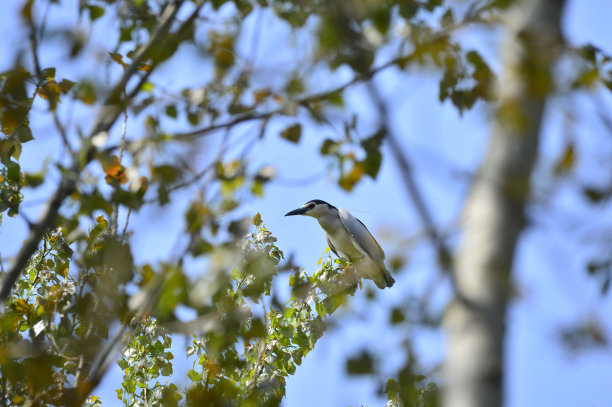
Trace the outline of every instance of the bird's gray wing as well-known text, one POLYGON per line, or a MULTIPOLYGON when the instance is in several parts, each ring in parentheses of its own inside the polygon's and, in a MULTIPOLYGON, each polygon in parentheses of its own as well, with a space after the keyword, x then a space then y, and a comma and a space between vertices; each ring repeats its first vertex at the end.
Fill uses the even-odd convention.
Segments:
POLYGON ((352 236, 355 244, 372 259, 378 262, 382 263, 382 267, 384 270, 384 264, 385 254, 381 247, 363 223, 344 209, 338 209, 340 218, 343 224, 352 236))
POLYGON ((332 251, 337 257, 341 257, 338 253, 334 246, 333 245, 331 241, 331 240, 328 235, 326 235, 326 239, 329 247, 332 251))
POLYGON ((364 224, 343 208, 338 210, 341 221, 352 237, 353 242, 358 249, 372 261, 377 269, 374 273, 366 271, 366 278, 372 279, 379 289, 393 286, 395 281, 385 266, 384 261, 385 255, 383 250, 364 224))

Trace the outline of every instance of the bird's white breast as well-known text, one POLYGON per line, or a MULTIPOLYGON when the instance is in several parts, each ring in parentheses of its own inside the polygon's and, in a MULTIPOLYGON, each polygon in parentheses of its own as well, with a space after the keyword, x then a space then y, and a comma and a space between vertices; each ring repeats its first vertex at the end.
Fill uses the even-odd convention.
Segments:
POLYGON ((324 216, 317 219, 319 223, 326 233, 339 255, 353 262, 363 257, 364 255, 359 248, 354 245, 354 240, 343 224, 338 216, 324 216))

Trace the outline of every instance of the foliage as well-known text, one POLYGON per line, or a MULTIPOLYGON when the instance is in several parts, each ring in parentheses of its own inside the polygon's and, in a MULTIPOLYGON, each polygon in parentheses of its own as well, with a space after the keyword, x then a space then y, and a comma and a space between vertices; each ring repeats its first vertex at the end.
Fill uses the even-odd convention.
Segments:
MULTIPOLYGON (((4 358, 2 362, 2 375, 3 381, 2 398, 6 404, 6 397, 14 404, 30 404, 49 405, 70 404, 86 399, 92 387, 85 379, 94 370, 99 369, 96 358, 109 334, 109 328, 124 311, 125 294, 117 290, 128 278, 123 273, 131 274, 130 256, 125 247, 113 241, 104 232, 108 225, 104 217, 99 217, 97 225, 90 230, 78 252, 84 257, 76 257, 65 239, 64 230, 60 228, 45 236, 43 243, 31 260, 17 284, 2 316, 4 358), (94 261, 95 257, 106 258, 102 263, 94 261)), ((96 405, 99 401, 93 397, 86 404, 96 405)))
MULTIPOLYGON (((126 405, 176 405, 180 400, 187 405, 278 405, 285 393, 285 384, 288 377, 293 374, 327 328, 326 319, 345 301, 347 295, 353 295, 360 283, 347 278, 349 265, 342 259, 333 260, 328 253, 321 260, 319 270, 310 277, 302 270, 293 271, 289 280, 292 291, 291 298, 282 306, 271 293, 272 280, 278 271, 278 262, 285 257, 275 244, 276 239, 263 225, 258 213, 253 220, 257 229, 240 243, 240 257, 225 284, 217 289, 207 303, 206 311, 199 313, 200 332, 193 336, 192 343, 186 350, 192 368, 186 373, 189 383, 182 391, 174 383, 160 384, 156 379, 160 376, 169 376, 172 372, 172 353, 166 351, 170 346, 171 338, 155 317, 150 316, 135 328, 132 339, 123 348, 123 356, 118 363, 125 373, 123 387, 118 393, 126 405)), ((412 393, 406 400, 419 400, 423 396, 412 393)))
MULTIPOLYGON (((109 338, 109 327, 119 323, 118 333, 128 329, 117 365, 124 371, 122 387, 116 392, 125 405, 277 405, 284 395, 286 379, 293 374, 327 328, 326 320, 360 285, 345 259, 332 259, 328 247, 316 273, 310 277, 302 270, 296 269, 290 274, 291 298, 282 306, 271 293, 272 281, 279 271, 279 263, 285 256, 275 244, 276 238, 265 228, 258 213, 252 220, 257 229, 241 241, 236 253, 240 258, 232 269, 219 271, 226 277, 216 279, 223 282, 201 302, 175 293, 187 290, 189 283, 182 270, 164 270, 164 291, 171 291, 189 307, 198 307, 198 319, 187 323, 189 330, 178 321, 170 322, 163 292, 159 296, 157 304, 147 315, 133 315, 124 301, 117 303, 117 288, 125 300, 125 278, 118 282, 113 276, 120 275, 128 256, 118 247, 109 250, 108 222, 100 216, 86 238, 90 256, 113 249, 112 256, 120 256, 122 261, 108 259, 99 266, 76 260, 60 229, 45 238, 44 243, 19 281, 2 321, 4 336, 1 343, 12 359, 3 361, 4 397, 10 394, 12 403, 70 404, 83 399, 93 387, 83 379, 105 362, 96 354, 105 352, 102 341, 109 338), (183 388, 171 381, 174 355, 169 350, 172 343, 171 331, 186 332, 197 326, 198 331, 185 353, 193 366, 186 374, 189 383, 183 388), (70 263, 79 265, 78 271, 70 271, 70 263), (123 316, 113 322, 113 315, 123 316), (102 284, 99 279, 110 279, 102 284)), ((145 267, 137 273, 141 282, 154 280, 152 269, 145 267)), ((86 405, 97 405, 101 400, 93 396, 85 400, 86 405)), ((410 395, 410 401, 422 398, 416 393, 410 395)), ((399 401, 397 394, 389 395, 399 401)))
MULTIPOLYGON (((346 191, 353 191, 365 178, 376 179, 384 159, 383 144, 389 140, 388 122, 369 126, 350 106, 349 93, 363 85, 372 86, 377 75, 394 70, 406 75, 418 70, 433 71, 439 81, 438 99, 463 113, 482 103, 498 108, 497 115, 516 125, 522 119, 512 104, 497 105, 497 73, 478 51, 464 47, 455 34, 464 28, 501 26, 499 17, 513 1, 475 1, 463 12, 451 1, 306 1, 264 0, 82 1, 22 0, 18 18, 20 31, 14 54, 5 58, 12 66, 0 75, 0 213, 22 220, 30 235, 2 272, 6 304, 1 314, 0 405, 99 405, 102 400, 90 395, 116 360, 125 374, 117 396, 126 405, 231 405, 277 405, 284 395, 286 378, 293 374, 326 330, 328 319, 360 286, 347 262, 325 255, 312 275, 287 261, 257 214, 248 238, 250 215, 245 213, 245 205, 265 193, 266 185, 276 179, 275 163, 263 164, 251 151, 264 140, 298 146, 314 137, 336 183, 346 191), (255 58, 257 48, 244 45, 253 33, 246 26, 264 14, 296 36, 308 37, 307 57, 292 65, 279 67, 264 81, 255 58), (180 213, 187 243, 179 242, 166 259, 147 262, 138 260, 129 222, 145 208, 180 213), (177 335, 194 335, 186 354, 191 364, 183 385, 175 380, 174 354, 168 349, 177 335), (29 169, 22 160, 23 151, 34 150, 50 137, 55 140, 41 168, 29 169), (273 288, 288 277, 291 297, 283 304, 273 288), (23 203, 40 195, 49 196, 44 210, 33 199, 35 210, 23 203), (66 8, 75 7, 77 18, 69 21, 58 17, 66 8), (50 67, 46 55, 60 55, 50 67), (341 73, 342 81, 321 79, 341 73), (196 316, 185 322, 183 312, 196 316)), ((365 375, 386 385, 389 402, 407 405, 431 405, 436 399, 435 383, 421 375, 417 357, 411 354, 393 377, 377 369, 376 356, 366 350, 347 361, 347 373, 365 375)), ((544 77, 533 81, 534 91, 581 92, 600 86, 612 89, 610 58, 600 49, 589 45, 565 50, 565 57, 578 67, 563 84, 544 77)), ((401 305, 393 309, 389 322, 438 325, 439 318, 420 306, 401 305)), ((555 178, 569 177, 580 157, 575 141, 569 139, 552 166, 555 178)), ((596 205, 608 204, 612 186, 587 181, 580 184, 582 197, 596 205)), ((607 294, 610 282, 610 256, 597 256, 586 267, 607 294)), ((591 324, 576 336, 568 329, 563 338, 572 342, 605 343, 591 324)))

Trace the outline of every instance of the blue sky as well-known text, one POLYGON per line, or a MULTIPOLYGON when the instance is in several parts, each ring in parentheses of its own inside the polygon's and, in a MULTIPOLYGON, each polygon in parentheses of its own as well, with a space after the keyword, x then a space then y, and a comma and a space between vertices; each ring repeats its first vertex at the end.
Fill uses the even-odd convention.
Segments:
MULTIPOLYGON (((365 346, 380 353, 382 369, 391 372, 403 362, 402 338, 410 337, 422 362, 430 368, 443 360, 444 334, 405 325, 392 329, 387 326, 388 308, 403 302, 409 293, 417 293, 436 275, 430 250, 424 243, 406 247, 397 241, 418 234, 422 228, 399 178, 397 165, 386 155, 377 181, 366 179, 350 194, 339 189, 326 171, 328 163, 317 154, 321 139, 336 135, 333 130, 306 126, 299 147, 280 140, 276 135, 292 118, 268 128, 267 139, 253 150, 254 163, 276 165, 280 180, 268 186, 264 198, 250 202, 244 213, 260 212, 268 228, 279 238, 277 245, 311 273, 326 245, 323 232, 311 218, 286 218, 281 215, 315 197, 349 210, 370 228, 390 257, 397 251, 408 252, 409 266, 397 277, 395 287, 378 293, 377 302, 366 302, 363 292, 334 316, 335 328, 326 334, 288 382, 285 407, 383 405, 372 384, 362 379, 348 379, 344 374, 344 360, 365 346)), ((563 146, 561 111, 565 102, 561 100, 550 103, 543 132, 542 153, 534 179, 534 185, 555 186, 553 206, 534 205, 530 213, 538 220, 521 238, 514 273, 522 297, 512 305, 508 318, 506 406, 607 406, 612 398, 612 355, 609 348, 571 355, 559 344, 557 327, 588 318, 600 318, 612 335, 606 316, 611 314, 612 304, 608 298, 600 298, 596 284, 585 277, 584 262, 593 249, 587 242, 576 248, 572 237, 581 236, 612 220, 609 213, 588 208, 571 195, 571 186, 552 180, 547 170, 563 146), (578 227, 569 223, 576 219, 582 221, 578 227)), ((469 183, 469 175, 477 169, 488 139, 488 108, 480 104, 460 117, 452 106, 438 103, 437 74, 416 70, 407 76, 390 70, 375 79, 385 98, 392 107, 392 123, 414 165, 417 178, 439 225, 451 229, 456 223, 469 183)), ((179 193, 172 211, 145 208, 131 220, 137 260, 150 261, 168 256, 182 229, 181 201, 185 205, 194 194, 188 191, 179 193)), ((285 71, 306 55, 307 39, 293 36, 286 28, 271 24, 261 32, 258 48, 249 54, 262 81, 274 87, 277 71, 285 71)), ((612 4, 608 0, 568 1, 563 28, 569 42, 576 45, 591 43, 612 54, 612 38, 609 26, 612 4)), ((592 116, 590 103, 580 98, 575 113, 585 119, 577 124, 580 151, 585 154, 578 177, 597 179, 598 160, 585 161, 611 148, 604 129, 588 119, 592 116)), ((38 141, 25 145, 22 161, 25 168, 39 169, 44 158, 58 149, 57 136, 45 130, 49 123, 31 123, 38 141)), ((12 55, 12 48, 26 40, 14 21, 16 0, 0 4, 0 33, 6 40, 0 43, 0 55, 12 55)), ((3 217, 0 246, 3 257, 14 253, 27 233, 23 220, 3 217)), ((346 94, 348 108, 359 112, 359 120, 364 129, 373 128, 376 119, 359 85, 346 94)), ((179 84, 205 72, 211 67, 174 64, 163 68, 169 84, 179 84)), ((462 41, 495 58, 495 34, 487 31, 462 36, 462 41)), ((114 390, 120 386, 121 371, 116 367, 96 392, 109 406, 117 403, 114 390)), ((317 72, 320 87, 342 83, 347 77, 341 68, 333 77, 317 72)), ((448 297, 448 287, 442 285, 431 300, 440 310, 448 297)), ((43 55, 44 65, 60 65, 62 55, 43 55)), ((219 141, 213 138, 197 144, 201 150, 213 149, 219 141)), ((76 63, 58 72, 59 77, 84 69, 76 63)), ((27 206, 27 213, 35 218, 40 205, 27 206)), ((238 129, 234 137, 253 130, 248 124, 238 129)), ((50 190, 42 190, 26 200, 43 198, 50 190)), ((11 58, 0 60, 0 71, 9 67, 11 58)), ((175 355, 181 352, 181 340, 176 340, 175 355)), ((99 51, 104 51, 104 42, 99 38, 99 51)))

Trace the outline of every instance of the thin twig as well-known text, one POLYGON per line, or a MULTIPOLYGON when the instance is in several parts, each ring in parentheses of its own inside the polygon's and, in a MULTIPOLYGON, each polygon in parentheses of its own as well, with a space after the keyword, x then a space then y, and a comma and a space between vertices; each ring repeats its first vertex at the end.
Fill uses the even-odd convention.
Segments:
MULTIPOLYGON (((81 389, 85 379, 84 375, 86 366, 85 363, 85 353, 83 352, 78 356, 79 360, 76 373, 75 372, 75 377, 74 381, 76 389, 81 389)), ((93 331, 94 325, 91 320, 87 322, 88 324, 87 330, 83 338, 86 342, 91 335, 93 331)))
POLYGON ((187 140, 208 134, 217 130, 229 128, 241 123, 256 120, 265 119, 276 114, 281 113, 282 109, 278 109, 269 112, 259 113, 250 113, 242 115, 223 123, 217 124, 213 124, 203 128, 194 130, 188 132, 176 133, 171 136, 174 140, 179 140, 183 139, 187 140))
MULTIPOLYGON (((119 144, 118 161, 121 166, 124 150, 125 150, 126 134, 128 116, 127 111, 127 106, 124 105, 123 109, 123 113, 122 132, 121 139, 119 144)), ((119 202, 115 202, 113 205, 113 213, 111 223, 111 235, 115 236, 117 232, 118 226, 119 202)), ((127 98, 124 91, 124 97, 127 101, 127 98)), ((116 188, 121 188, 117 184, 116 188)))
POLYGON ((122 242, 125 241, 127 235, 127 231, 130 217, 132 210, 132 208, 128 208, 128 210, 126 216, 124 227, 122 231, 121 240, 122 242))
POLYGON ((257 363, 254 368, 252 383, 252 387, 255 388, 257 387, 257 380, 260 373, 263 368, 265 352, 269 336, 268 333, 268 318, 266 309, 264 301, 262 299, 262 304, 264 323, 264 330, 265 334, 259 341, 257 360, 257 363))
POLYGON ((58 345, 54 336, 54 335, 46 333, 45 336, 50 342, 52 346, 55 350, 58 355, 64 359, 71 361, 75 361, 80 359, 77 357, 72 357, 67 355, 62 351, 58 345))
POLYGON ((59 133, 62 140, 64 146, 68 151, 70 155, 73 159, 76 159, 75 152, 70 143, 68 137, 67 132, 64 126, 60 121, 58 113, 56 109, 52 109, 52 114, 55 126, 59 133))
MULTIPOLYGON (((35 25, 33 17, 29 17, 28 21, 30 32, 29 38, 32 57, 37 78, 37 91, 39 90, 40 85, 44 80, 42 72, 42 68, 38 54, 38 40, 37 35, 38 31, 35 25)), ((65 147, 68 151, 73 159, 75 158, 75 153, 68 139, 66 131, 59 118, 56 108, 52 108, 51 111, 53 118, 54 124, 58 131, 65 147)), ((36 91, 32 99, 32 103, 36 95, 36 91)))
POLYGON ((427 235, 435 245, 438 255, 438 260, 444 269, 448 269, 450 265, 451 256, 444 239, 438 231, 430 211, 426 203, 423 195, 414 178, 411 164, 406 155, 403 153, 402 148, 394 132, 391 127, 388 109, 377 88, 373 82, 369 81, 367 84, 369 92, 378 110, 380 121, 380 125, 385 134, 385 138, 389 145, 391 152, 401 169, 401 174, 405 187, 412 202, 420 218, 427 235))

